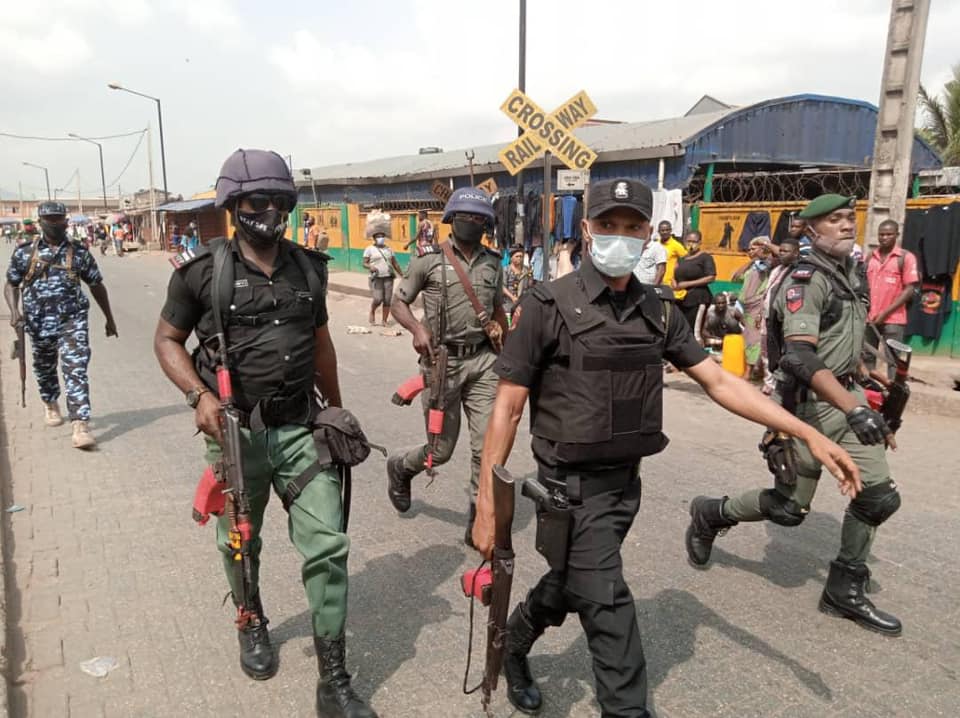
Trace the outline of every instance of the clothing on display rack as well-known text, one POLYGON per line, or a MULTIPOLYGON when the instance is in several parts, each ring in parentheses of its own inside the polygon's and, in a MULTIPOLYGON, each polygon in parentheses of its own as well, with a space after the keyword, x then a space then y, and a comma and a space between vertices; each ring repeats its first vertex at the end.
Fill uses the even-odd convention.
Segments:
POLYGON ((669 222, 676 236, 682 236, 685 230, 684 226, 682 193, 680 189, 670 190, 653 190, 653 206, 651 224, 655 232, 658 225, 664 221, 669 222))
POLYGON ((769 213, 765 211, 752 211, 747 216, 738 241, 738 249, 743 252, 748 251, 751 240, 757 237, 764 236, 769 237, 771 229, 771 219, 769 213))

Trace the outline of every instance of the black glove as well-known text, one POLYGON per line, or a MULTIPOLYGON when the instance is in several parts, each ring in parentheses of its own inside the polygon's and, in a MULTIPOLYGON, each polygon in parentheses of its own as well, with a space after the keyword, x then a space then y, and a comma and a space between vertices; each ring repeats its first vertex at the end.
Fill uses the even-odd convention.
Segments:
POLYGON ((892 433, 883 416, 877 412, 865 406, 857 406, 846 414, 846 419, 849 426, 856 434, 861 443, 865 445, 886 444, 885 436, 892 433))

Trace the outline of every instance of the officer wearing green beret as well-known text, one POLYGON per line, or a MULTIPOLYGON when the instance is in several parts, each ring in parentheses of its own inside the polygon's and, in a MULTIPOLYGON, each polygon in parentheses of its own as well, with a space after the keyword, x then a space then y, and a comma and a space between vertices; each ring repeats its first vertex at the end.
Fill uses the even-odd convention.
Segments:
MULTIPOLYGON (((869 297, 851 254, 856 240, 855 198, 828 193, 811 201, 799 216, 806 221, 812 249, 775 291, 768 320, 768 354, 777 379, 776 396, 784 407, 846 449, 860 469, 863 489, 849 504, 843 516, 840 551, 830 568, 819 606, 824 613, 850 619, 866 628, 891 636, 901 634, 901 621, 876 607, 864 594, 870 575, 866 562, 877 530, 900 506, 901 498, 885 457, 885 445, 895 448, 894 436, 881 415, 870 408, 857 382, 869 297)), ((697 567, 707 565, 715 537, 742 521, 768 520, 784 526, 797 526, 806 518, 822 469, 804 443, 767 434, 764 438, 767 460, 775 479, 774 488, 752 490, 734 498, 697 497, 690 503, 691 522, 685 538, 690 561, 697 567)))

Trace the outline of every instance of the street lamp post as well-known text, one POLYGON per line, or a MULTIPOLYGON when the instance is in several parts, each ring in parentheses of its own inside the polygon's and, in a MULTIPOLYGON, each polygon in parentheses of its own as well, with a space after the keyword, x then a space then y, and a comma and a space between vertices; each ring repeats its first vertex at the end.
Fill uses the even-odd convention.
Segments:
POLYGON ((161 157, 161 161, 164 196, 164 202, 166 202, 169 196, 168 192, 166 167, 165 158, 165 149, 162 118, 161 102, 159 98, 126 88, 117 83, 108 83, 110 89, 122 91, 152 100, 156 103, 158 116, 158 123, 161 157))
POLYGON ((68 133, 69 137, 96 145, 98 147, 102 188, 103 209, 106 213, 107 208, 106 187, 105 182, 104 165, 102 149, 102 145, 100 143, 88 138, 80 136, 74 133, 68 133))
POLYGON ((31 167, 42 170, 45 176, 46 191, 48 200, 51 200, 51 195, 48 170, 46 167, 35 164, 25 161, 23 161, 23 165, 31 167))

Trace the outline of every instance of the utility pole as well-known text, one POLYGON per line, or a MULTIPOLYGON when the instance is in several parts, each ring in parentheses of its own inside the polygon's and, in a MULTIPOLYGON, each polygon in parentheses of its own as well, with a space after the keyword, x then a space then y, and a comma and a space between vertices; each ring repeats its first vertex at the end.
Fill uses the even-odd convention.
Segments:
POLYGON ((79 172, 79 168, 76 173, 77 185, 78 213, 82 215, 83 213, 83 209, 81 189, 81 181, 79 172))
POLYGON ((156 201, 154 187, 154 182, 152 158, 152 135, 149 124, 147 130, 147 149, 148 171, 150 211, 149 215, 150 225, 150 245, 158 241, 156 222, 156 201))
POLYGON ((22 221, 23 218, 24 208, 22 186, 22 182, 18 181, 19 210, 19 215, 22 221))
MULTIPOLYGON (((526 46, 526 0, 519 0, 519 65, 518 88, 521 92, 525 92, 526 46)), ((524 215, 524 171, 520 170, 517 181, 517 216, 515 228, 515 241, 522 246, 525 244, 524 237, 525 220, 524 215)), ((523 129, 518 126, 518 137, 523 134, 523 129)))
POLYGON ((876 240, 878 225, 889 218, 904 226, 906 200, 910 184, 916 105, 929 8, 929 0, 892 0, 871 173, 865 244, 876 240))

